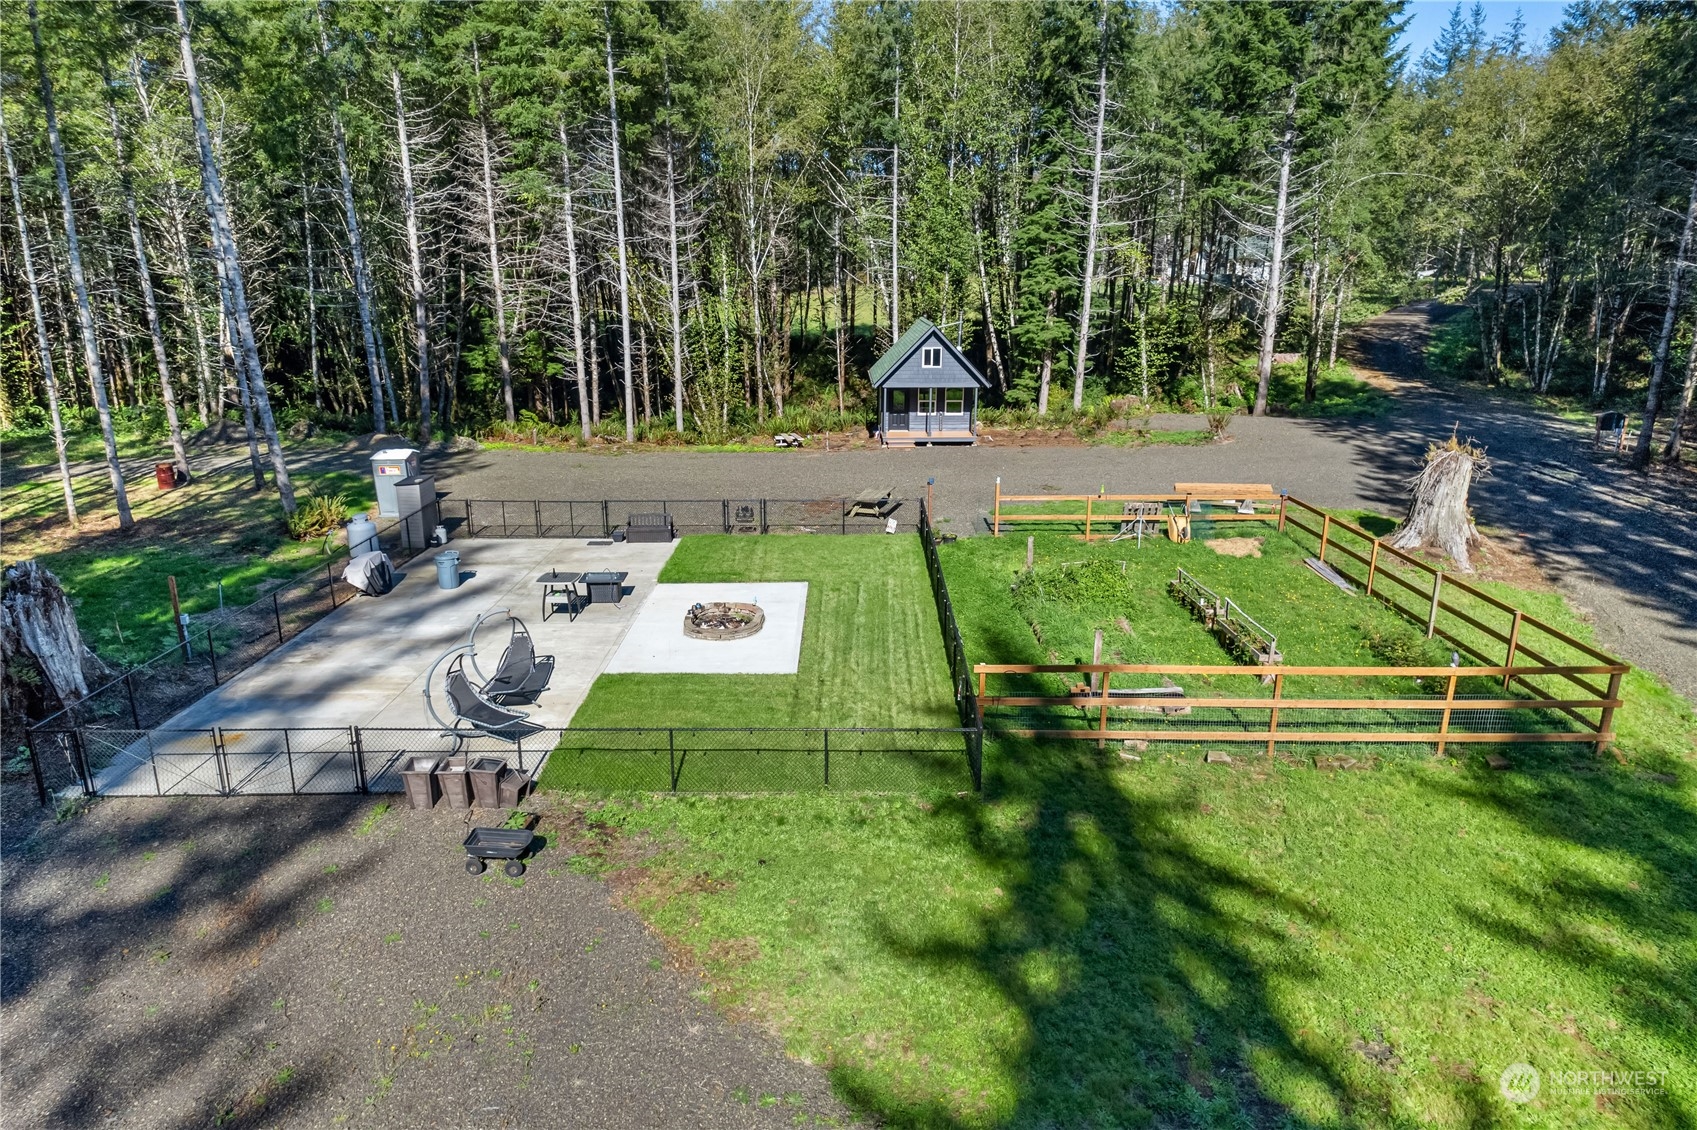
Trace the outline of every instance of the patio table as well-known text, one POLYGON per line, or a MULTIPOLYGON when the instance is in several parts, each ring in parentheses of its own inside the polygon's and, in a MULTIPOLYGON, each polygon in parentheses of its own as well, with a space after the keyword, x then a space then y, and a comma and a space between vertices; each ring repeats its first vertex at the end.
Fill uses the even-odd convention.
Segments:
POLYGON ((540 575, 535 582, 542 587, 542 618, 545 623, 550 615, 555 603, 551 598, 557 595, 567 596, 569 618, 574 619, 577 613, 580 596, 577 586, 583 575, 578 573, 552 570, 540 575))

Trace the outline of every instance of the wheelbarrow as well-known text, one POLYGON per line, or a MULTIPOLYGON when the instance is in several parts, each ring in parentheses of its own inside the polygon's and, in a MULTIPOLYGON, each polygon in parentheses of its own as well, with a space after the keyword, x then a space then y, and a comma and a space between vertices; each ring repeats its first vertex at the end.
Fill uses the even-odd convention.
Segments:
POLYGON ((524 874, 525 866, 522 857, 532 849, 536 836, 530 830, 481 827, 474 827, 463 843, 467 853, 466 870, 469 875, 479 875, 485 872, 488 860, 504 860, 503 871, 508 877, 517 878, 524 874))

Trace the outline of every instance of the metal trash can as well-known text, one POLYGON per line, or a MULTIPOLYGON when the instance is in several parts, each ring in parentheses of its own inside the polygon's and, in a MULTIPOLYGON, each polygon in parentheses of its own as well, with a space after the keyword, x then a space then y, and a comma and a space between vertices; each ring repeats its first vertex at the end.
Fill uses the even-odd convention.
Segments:
POLYGON ((474 806, 478 808, 493 809, 501 807, 498 784, 499 778, 506 765, 503 759, 494 757, 482 757, 472 761, 468 773, 473 794, 474 806))
POLYGON ((449 550, 434 556, 437 573, 438 589, 447 590, 457 589, 460 585, 460 554, 456 551, 449 550))
POLYGON ((406 760, 402 775, 404 790, 410 808, 417 810, 430 810, 440 795, 434 775, 440 763, 440 759, 435 757, 415 757, 406 760))
POLYGON ((173 490, 178 484, 176 467, 174 463, 167 462, 155 463, 156 486, 160 491, 173 490))
POLYGON ((472 807, 470 785, 466 762, 462 759, 446 759, 436 771, 434 775, 443 797, 451 810, 468 810, 472 807))

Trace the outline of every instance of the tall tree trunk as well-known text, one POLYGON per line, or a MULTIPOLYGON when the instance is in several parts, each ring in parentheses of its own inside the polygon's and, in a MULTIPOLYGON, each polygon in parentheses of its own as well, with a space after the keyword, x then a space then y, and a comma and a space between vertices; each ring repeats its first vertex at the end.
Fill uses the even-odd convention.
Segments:
POLYGON ((1105 3, 1100 9, 1098 25, 1099 47, 1099 63, 1095 120, 1092 136, 1092 169, 1089 190, 1087 226, 1079 327, 1074 366, 1074 381, 1072 404, 1075 411, 1082 409, 1089 346, 1091 317, 1097 250, 1099 238, 1101 182, 1107 102, 1107 17, 1108 7, 1105 3))
POLYGON ((1697 391, 1697 327, 1695 325, 1688 357, 1687 368, 1678 411, 1663 457, 1668 462, 1677 464, 1681 456, 1684 433, 1688 425, 1695 391, 1697 391))
POLYGON ((585 370, 585 358, 582 331, 583 313, 579 290, 575 219, 569 147, 564 122, 558 123, 561 146, 563 201, 568 263, 568 296, 581 434, 585 444, 591 439, 591 410, 585 370))
POLYGON ((1339 278, 1338 287, 1334 300, 1332 324, 1328 357, 1328 369, 1336 366, 1339 340, 1341 329, 1342 311, 1347 293, 1348 267, 1339 278))
POLYGON ((497 228, 497 211, 493 170, 492 141, 481 79, 479 51, 474 40, 473 47, 474 76, 477 86, 477 118, 483 193, 485 234, 487 242, 495 312, 497 353, 506 421, 510 426, 516 422, 514 394, 510 357, 510 347, 505 309, 505 290, 497 228))
MULTIPOLYGON (((387 431, 378 349, 378 334, 373 309, 373 288, 356 208, 344 128, 340 119, 340 103, 331 109, 332 132, 337 159, 344 216, 352 259, 353 286, 362 334, 367 371, 370 385, 374 433, 387 431)), ((328 59, 329 46, 323 18, 323 0, 319 1, 315 11, 319 29, 321 54, 328 59)))
POLYGON ((1048 410, 1054 354, 1054 345, 1047 332, 1053 321, 1058 299, 1058 290, 1051 289, 1047 302, 1044 324, 1044 343, 1040 369, 1040 381, 1037 411, 1039 416, 1046 416, 1048 410))
POLYGON ((670 123, 671 95, 668 75, 666 96, 668 115, 665 143, 668 228, 668 244, 670 279, 669 307, 672 342, 671 359, 675 432, 682 434, 684 428, 683 359, 683 327, 680 283, 678 213, 676 193, 676 172, 674 164, 674 144, 670 123))
MULTIPOLYGON (((172 222, 170 232, 183 289, 182 300, 189 314, 196 341, 197 383, 197 408, 200 424, 203 428, 209 424, 209 404, 213 382, 211 372, 211 352, 205 325, 205 312, 199 301, 184 213, 179 203, 177 180, 174 166, 167 162, 167 187, 166 210, 172 222)), ((144 122, 152 122, 151 101, 138 55, 131 55, 130 68, 144 122)))
POLYGON ((1267 284, 1264 292, 1261 336, 1257 370, 1257 388, 1252 411, 1258 417, 1266 414, 1272 364, 1280 302, 1290 174, 1295 138, 1294 123, 1295 87, 1291 91, 1281 149, 1278 183, 1267 284))
MULTIPOLYGON (((429 331, 410 147, 406 124, 406 113, 398 70, 392 70, 391 75, 397 118, 397 130, 403 189, 403 208, 409 256, 409 277, 414 315, 414 334, 420 398, 419 441, 421 446, 427 445, 432 439, 431 399, 429 377, 429 331)), ((506 383, 509 419, 511 419, 511 383, 506 383)), ((491 237, 493 227, 491 214, 491 237)), ((487 148, 485 155, 487 169, 487 148)))
POLYGON ((1316 258, 1312 266, 1309 284, 1307 341, 1304 353, 1305 371, 1304 402, 1311 403, 1316 399, 1319 362, 1321 323, 1323 308, 1322 294, 1326 284, 1324 268, 1318 258, 1318 240, 1315 244, 1316 258))
POLYGON ((51 81, 48 75, 35 0, 28 0, 27 6, 45 120, 66 233, 69 270, 92 392, 102 431, 109 477, 113 487, 120 529, 129 529, 134 525, 116 445, 115 434, 101 364, 97 334, 82 259, 62 140, 59 131, 51 81))
POLYGON ((633 382, 628 267, 620 149, 620 132, 615 82, 610 6, 604 6, 605 28, 605 59, 608 89, 618 273, 618 285, 621 322, 621 364, 623 372, 625 438, 628 443, 635 439, 634 417, 635 408, 633 382))
POLYGON ((303 204, 302 223, 306 262, 306 283, 308 303, 309 368, 311 389, 315 408, 322 411, 323 401, 320 374, 316 310, 315 265, 311 229, 310 206, 310 189, 303 184, 303 204))
POLYGON ((1005 394, 1008 386, 1008 372, 995 325, 991 291, 988 280, 983 251, 983 235, 979 218, 975 208, 973 220, 977 266, 980 284, 985 333, 988 339, 988 351, 993 364, 999 390, 1005 394))
MULTIPOLYGON (((1669 350, 1681 300, 1684 269, 1694 227, 1697 223, 1697 179, 1694 180, 1688 200, 1688 206, 1675 258, 1672 264, 1668 298, 1661 329, 1652 358, 1651 373, 1647 390, 1642 424, 1632 458, 1632 465, 1646 467, 1651 459, 1653 429, 1660 410, 1661 390, 1669 350)), ((67 217, 70 209, 67 196, 67 217)))
POLYGON ((51 425, 68 520, 74 529, 80 525, 68 463, 58 386, 23 205, 20 184, 9 143, 2 108, 0 106, 0 149, 3 153, 20 241, 20 250, 30 301, 40 360, 48 402, 51 425))
POLYGON ((250 392, 267 441, 281 505, 286 515, 293 515, 297 505, 267 393, 250 316, 239 258, 221 179, 213 157, 193 52, 185 0, 175 0, 181 55, 199 151, 203 181, 215 251, 223 263, 236 334, 242 352, 248 361, 250 392))
POLYGON ((899 317, 900 300, 899 291, 899 232, 900 106, 901 80, 899 43, 895 52, 892 130, 891 141, 892 149, 890 203, 891 210, 890 239, 891 250, 889 304, 892 344, 903 333, 899 317))
POLYGON ((441 417, 444 434, 452 432, 457 398, 457 376, 461 357, 467 300, 464 260, 461 256, 458 268, 458 287, 454 342, 449 363, 443 375, 441 417))
POLYGON ((114 141, 116 166, 137 267, 146 321, 160 382, 170 441, 176 466, 186 480, 190 470, 180 422, 166 345, 163 333, 132 184, 129 175, 116 104, 108 97, 107 109, 114 141))
POLYGON ((846 369, 846 343, 845 339, 846 303, 843 274, 843 258, 841 240, 841 211, 837 210, 834 222, 833 255, 837 301, 837 323, 835 337, 835 345, 837 369, 837 403, 839 418, 845 413, 846 369))
POLYGON ((233 307, 222 260, 216 260, 217 265, 221 311, 220 327, 221 353, 228 360, 235 379, 239 405, 243 414, 244 428, 250 459, 250 468, 256 490, 264 491, 265 483, 258 441, 258 433, 245 356, 235 345, 233 329, 233 307))

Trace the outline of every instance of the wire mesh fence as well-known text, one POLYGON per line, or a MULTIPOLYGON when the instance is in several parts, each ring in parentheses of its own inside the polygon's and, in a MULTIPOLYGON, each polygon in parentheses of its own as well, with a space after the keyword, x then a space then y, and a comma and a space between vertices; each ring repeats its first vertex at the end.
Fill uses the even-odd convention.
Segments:
POLYGON ((458 536, 496 538, 611 538, 637 514, 664 514, 677 534, 858 534, 892 532, 914 532, 921 520, 916 507, 906 500, 892 499, 877 508, 847 497, 803 500, 758 498, 687 500, 619 499, 597 500, 506 500, 445 498, 438 501, 442 519, 458 536))
POLYGON ((982 725, 977 706, 972 669, 966 657, 964 644, 952 606, 937 549, 937 538, 925 502, 918 504, 920 535, 927 572, 936 606, 953 689, 962 728, 969 733, 969 755, 975 788, 982 788, 982 725))
POLYGON ((95 728, 35 730, 30 737, 39 765, 50 771, 53 791, 105 796, 242 795, 291 795, 402 792, 405 764, 418 757, 492 758, 547 787, 576 792, 682 792, 777 793, 807 791, 883 792, 960 791, 977 787, 977 732, 970 729, 874 728, 570 728, 543 731, 517 744, 483 736, 455 738, 433 729, 217 727, 199 730, 95 728))

